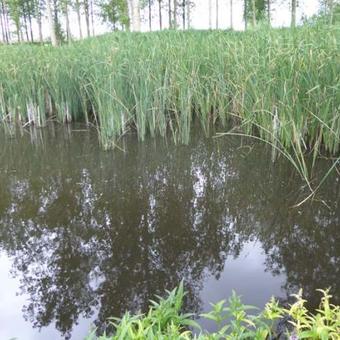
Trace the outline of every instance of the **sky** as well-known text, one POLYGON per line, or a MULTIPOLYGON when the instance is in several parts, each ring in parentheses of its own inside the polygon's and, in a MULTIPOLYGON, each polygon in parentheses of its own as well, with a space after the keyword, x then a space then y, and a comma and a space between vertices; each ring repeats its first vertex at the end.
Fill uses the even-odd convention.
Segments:
MULTIPOLYGON (((209 27, 208 8, 208 0, 196 0, 196 8, 193 10, 192 23, 193 28, 199 28, 204 29, 209 27)), ((272 20, 272 24, 277 27, 290 25, 290 0, 284 0, 282 6, 273 5, 272 20)), ((318 12, 318 0, 301 0, 298 9, 297 18, 301 20, 302 15, 310 16, 318 12)), ((226 28, 230 27, 229 10, 230 12, 230 0, 219 0, 219 18, 220 28, 226 28)), ((241 30, 244 29, 243 14, 243 1, 239 0, 234 0, 234 4, 233 8, 234 13, 233 20, 235 29, 241 30)), ((213 27, 215 22, 214 17, 215 19, 215 0, 212 0, 213 4, 213 27)))

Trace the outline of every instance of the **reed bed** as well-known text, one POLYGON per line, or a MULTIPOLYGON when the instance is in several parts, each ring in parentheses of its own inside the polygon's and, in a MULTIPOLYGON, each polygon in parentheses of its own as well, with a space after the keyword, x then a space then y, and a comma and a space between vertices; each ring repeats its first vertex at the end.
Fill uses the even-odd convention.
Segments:
MULTIPOLYGON (((171 134, 175 142, 188 143, 193 122, 198 121, 206 135, 213 126, 223 133, 236 126, 234 133, 252 135, 271 144, 274 150, 289 150, 290 155, 301 155, 307 151, 312 152, 315 160, 320 152, 335 155, 339 155, 340 117, 340 90, 339 29, 335 26, 320 26, 291 29, 263 29, 245 32, 207 31, 168 31, 149 33, 114 33, 60 47, 23 45, 11 46, 0 46, 0 118, 5 125, 15 122, 44 126, 49 119, 56 119, 61 122, 76 120, 95 122, 99 129, 100 140, 104 148, 114 147, 119 137, 129 129, 135 129, 141 141, 147 136, 171 134)), ((302 171, 306 166, 303 158, 297 156, 294 160, 302 171)))

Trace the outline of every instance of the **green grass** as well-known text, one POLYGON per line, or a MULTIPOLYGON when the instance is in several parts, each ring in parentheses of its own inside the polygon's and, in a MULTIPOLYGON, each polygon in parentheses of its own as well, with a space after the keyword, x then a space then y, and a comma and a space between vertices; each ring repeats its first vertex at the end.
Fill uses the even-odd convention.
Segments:
POLYGON ((166 298, 158 297, 158 301, 151 301, 150 309, 146 314, 132 315, 128 312, 120 319, 116 318, 110 319, 114 330, 112 335, 102 335, 97 338, 95 329, 85 340, 117 340, 122 339, 137 340, 156 339, 161 340, 179 339, 188 340, 195 339, 199 340, 242 339, 256 340, 275 339, 300 339, 323 340, 339 340, 340 328, 340 307, 331 304, 331 296, 328 291, 321 291, 322 296, 319 308, 312 314, 306 307, 306 300, 302 299, 301 292, 295 296, 297 301, 286 308, 282 307, 273 297, 262 312, 251 306, 244 305, 234 291, 227 304, 225 300, 212 305, 212 310, 208 313, 200 315, 204 318, 212 321, 216 324, 217 331, 210 333, 201 329, 193 319, 194 315, 181 313, 184 294, 183 284, 167 294, 166 298), (195 335, 189 327, 197 330, 195 335))
POLYGON ((225 133, 231 127, 238 127, 233 132, 255 136, 271 144, 275 150, 293 160, 294 165, 305 179, 310 179, 310 168, 306 163, 304 155, 310 153, 314 163, 320 153, 338 156, 340 144, 340 93, 339 26, 306 26, 294 30, 286 29, 261 29, 243 32, 203 31, 167 31, 151 33, 115 33, 59 47, 21 45, 0 47, 0 118, 6 125, 14 122, 31 123, 43 127, 48 119, 56 119, 61 122, 80 120, 94 122, 98 128, 100 140, 105 149, 119 144, 119 137, 130 129, 136 130, 140 140, 144 140, 146 136, 165 135, 170 134, 176 142, 188 144, 193 121, 198 121, 204 133, 208 134, 212 126, 225 133))

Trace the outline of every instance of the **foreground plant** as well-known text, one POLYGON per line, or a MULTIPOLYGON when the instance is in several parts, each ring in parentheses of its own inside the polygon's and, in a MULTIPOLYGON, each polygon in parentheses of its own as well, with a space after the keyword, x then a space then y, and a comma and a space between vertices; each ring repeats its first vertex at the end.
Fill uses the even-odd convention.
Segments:
POLYGON ((165 298, 157 297, 159 301, 151 301, 151 305, 147 314, 131 315, 128 311, 121 319, 117 318, 113 318, 109 321, 115 330, 113 337, 104 335, 97 338, 95 335, 95 331, 85 339, 87 340, 96 339, 104 340, 107 339, 178 339, 190 339, 192 334, 188 329, 188 327, 198 327, 198 324, 192 320, 193 314, 182 314, 181 312, 184 294, 183 284, 181 282, 180 286, 172 291, 167 291, 167 297, 165 298))
POLYGON ((121 319, 115 318, 110 321, 114 329, 113 335, 104 335, 97 337, 94 330, 85 340, 108 340, 129 339, 133 340, 152 339, 195 339, 199 340, 238 339, 276 339, 280 338, 295 339, 313 339, 317 340, 340 339, 340 307, 331 304, 329 290, 319 290, 322 294, 320 306, 314 313, 309 312, 305 305, 307 301, 302 298, 302 290, 295 296, 296 302, 287 308, 283 307, 273 298, 266 305, 263 311, 256 314, 248 314, 250 310, 256 311, 255 307, 243 304, 234 291, 227 304, 225 300, 212 305, 212 310, 208 313, 199 316, 216 322, 217 332, 211 333, 201 330, 200 326, 192 319, 194 315, 181 313, 183 298, 185 294, 182 282, 179 287, 169 292, 166 298, 158 297, 158 302, 152 301, 148 314, 131 315, 128 311, 121 319), (284 324, 284 329, 280 331, 278 326, 279 322, 284 324))

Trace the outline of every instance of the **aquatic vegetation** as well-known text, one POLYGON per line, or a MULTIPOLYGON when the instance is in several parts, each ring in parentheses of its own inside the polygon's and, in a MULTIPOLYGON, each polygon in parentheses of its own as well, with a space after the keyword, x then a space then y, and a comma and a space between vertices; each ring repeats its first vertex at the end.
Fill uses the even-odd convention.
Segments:
POLYGON ((151 306, 147 314, 132 315, 128 312, 121 318, 112 319, 111 323, 114 328, 114 335, 104 335, 97 337, 94 330, 86 339, 91 340, 97 339, 104 340, 127 339, 199 339, 203 340, 212 339, 267 339, 278 338, 283 335, 290 339, 339 339, 340 329, 340 306, 331 305, 329 291, 319 290, 322 294, 320 306, 313 315, 306 307, 306 301, 302 297, 302 291, 295 295, 296 301, 287 308, 283 307, 273 298, 268 302, 263 310, 254 315, 249 314, 249 310, 256 310, 256 308, 242 303, 240 298, 234 291, 227 304, 225 300, 212 305, 212 310, 208 313, 200 315, 201 317, 215 322, 218 330, 213 333, 204 332, 197 323, 192 319, 193 315, 181 313, 182 302, 184 297, 183 282, 179 287, 168 293, 166 298, 158 297, 158 302, 151 301, 151 306), (196 329, 195 335, 191 329, 196 329))
POLYGON ((302 176, 309 183, 314 162, 320 154, 338 155, 340 144, 340 95, 339 30, 337 26, 306 26, 295 30, 266 28, 244 32, 209 31, 168 31, 148 33, 116 33, 75 43, 55 49, 50 46, 35 46, 25 45, 0 47, 0 119, 7 124, 18 121, 24 124, 32 123, 43 127, 48 119, 56 119, 61 122, 80 120, 93 123, 98 127, 100 140, 104 148, 110 148, 119 144, 119 137, 130 129, 136 130, 140 141, 148 135, 166 136, 169 132, 176 142, 188 143, 193 122, 198 121, 205 134, 209 134, 212 127, 223 134, 234 127, 232 132, 255 136, 273 146, 273 159, 279 154, 286 155, 302 176), (307 164, 304 154, 312 154, 312 165, 307 164))

